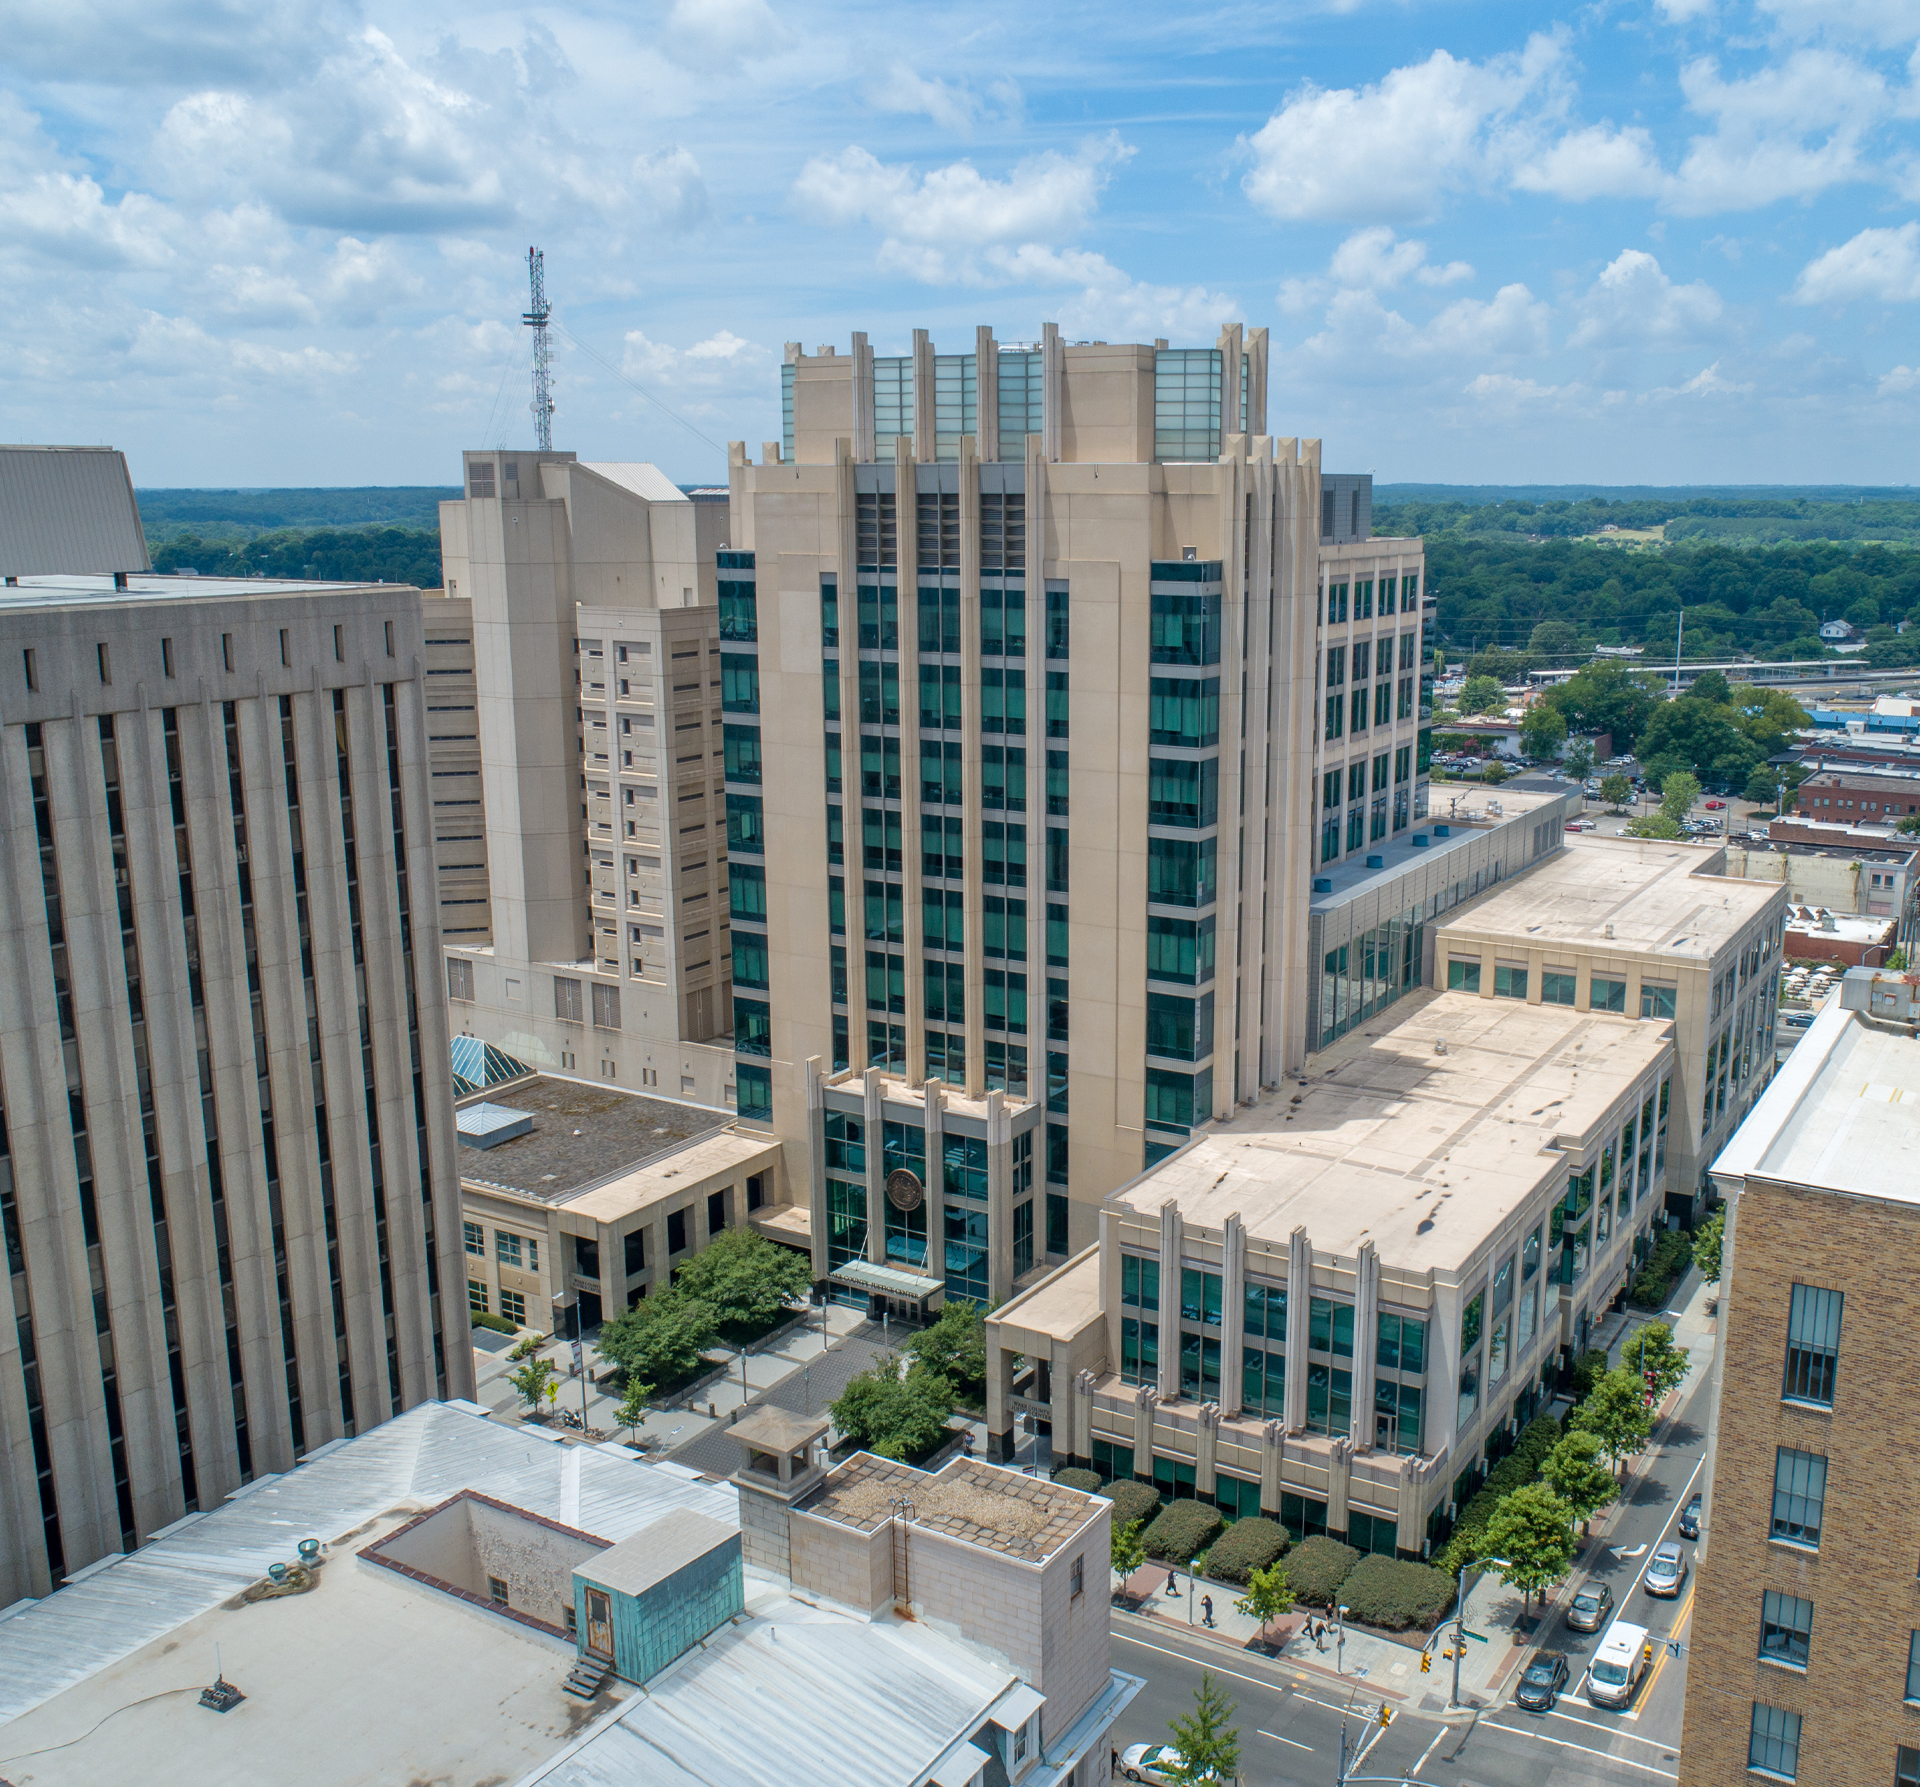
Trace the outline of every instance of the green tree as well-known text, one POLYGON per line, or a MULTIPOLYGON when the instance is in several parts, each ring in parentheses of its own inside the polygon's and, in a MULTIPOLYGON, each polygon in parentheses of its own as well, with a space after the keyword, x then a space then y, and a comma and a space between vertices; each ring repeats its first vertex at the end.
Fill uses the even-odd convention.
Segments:
POLYGON ((1746 691, 1735 707, 1735 725, 1769 758, 1787 749, 1796 733, 1810 726, 1810 716, 1801 704, 1782 689, 1746 691))
POLYGON ((1569 1428, 1592 1433, 1617 1472, 1621 1460, 1641 1447, 1650 1435, 1653 1420, 1645 1402, 1644 1387, 1635 1372, 1616 1367, 1597 1380, 1589 1394, 1568 1416, 1569 1428))
POLYGON ((1625 834, 1633 837, 1666 840, 1678 840, 1686 835, 1680 824, 1662 812, 1657 811, 1651 814, 1639 816, 1630 820, 1624 829, 1625 834))
POLYGON ((1555 758, 1567 739, 1568 729, 1564 715, 1555 707, 1544 702, 1536 702, 1528 709, 1521 726, 1521 746, 1528 756, 1536 761, 1549 761, 1555 758))
POLYGON ((1656 1404, 1689 1375, 1692 1363, 1688 1350, 1674 1344, 1670 1327, 1665 1322, 1649 1322, 1637 1329, 1621 1347, 1622 1366, 1645 1381, 1649 1372, 1653 1374, 1653 1399, 1656 1404))
POLYGON ((1649 774, 1662 778, 1676 770, 1689 770, 1702 780, 1741 785, 1768 754, 1736 725, 1731 707, 1690 695, 1662 704, 1653 712, 1637 751, 1649 774))
POLYGON ((1581 669, 1547 697, 1565 714, 1572 732, 1611 734, 1612 750, 1617 754, 1633 749, 1658 699, 1643 681, 1615 660, 1600 660, 1581 669))
POLYGON ((1260 1621, 1262 1640, 1266 1638, 1266 1629, 1272 1620, 1290 1612, 1295 1604, 1295 1595, 1288 1583, 1283 1565, 1277 1562, 1267 1568, 1252 1570, 1248 1577, 1247 1593, 1235 1602, 1236 1611, 1260 1621))
POLYGON ((1119 1578, 1121 1586, 1146 1563, 1146 1553, 1142 1535, 1142 1522, 1137 1520, 1121 1525, 1113 1525, 1110 1530, 1110 1566, 1119 1578))
POLYGON ((1558 620, 1543 620, 1535 625, 1529 639, 1527 656, 1536 659, 1546 658, 1569 659, 1582 655, 1578 628, 1570 622, 1558 620))
POLYGON ((912 1462, 932 1451, 946 1434, 953 1407, 953 1389, 948 1379, 917 1366, 902 1373, 898 1355, 882 1354, 867 1371, 855 1376, 829 1410, 842 1437, 882 1457, 912 1462))
POLYGON ((508 1380, 530 1409, 536 1409, 556 1395, 558 1390, 558 1370, 551 1360, 540 1357, 530 1357, 518 1368, 508 1374, 508 1380))
POLYGON ((1661 781, 1661 810, 1669 819, 1679 822, 1684 820, 1701 794, 1701 783, 1696 777, 1684 771, 1673 771, 1661 781))
POLYGON ((643 1422, 649 1410, 655 1386, 636 1380, 627 1382, 616 1416, 616 1424, 627 1431, 630 1441, 634 1429, 643 1422))
POLYGON ((1505 693, 1499 681, 1488 675, 1474 675, 1466 679, 1458 701, 1458 710, 1464 717, 1503 710, 1506 705, 1505 693))
POLYGON ((1564 764, 1567 774, 1576 781, 1584 781, 1593 768, 1594 758, 1592 746, 1584 740, 1578 740, 1570 745, 1564 760, 1564 764))
POLYGON ((1724 674, 1716 670, 1708 670, 1699 674, 1691 684, 1688 693, 1693 698, 1711 702, 1717 705, 1732 705, 1732 694, 1730 686, 1724 674))
POLYGON ((1908 968, 1908 957, 1905 948, 1895 948, 1889 955, 1883 965, 1887 971, 1901 973, 1906 972, 1908 968))
POLYGON ((1776 805, 1783 784, 1780 777, 1771 767, 1763 765, 1754 769, 1749 778, 1743 793, 1743 798, 1757 805, 1776 805))
POLYGON ((1920 835, 1920 812, 1906 816, 1896 823, 1896 831, 1904 835, 1920 835))
POLYGON ((1170 1778, 1182 1787, 1210 1787, 1236 1778, 1240 1756, 1238 1733, 1231 1723, 1236 1709, 1209 1672, 1204 1672, 1192 1714, 1170 1721, 1169 1730, 1180 1759, 1179 1766, 1170 1771, 1170 1778))
POLYGON ((673 1288, 710 1307, 718 1324, 731 1328, 761 1328, 772 1322, 791 1301, 805 1296, 813 1283, 808 1256, 773 1242, 748 1228, 735 1228, 713 1237, 706 1247, 678 1270, 673 1288))
POLYGON ((1503 685, 1520 683, 1531 666, 1531 659, 1528 653, 1496 647, 1490 647, 1477 653, 1469 659, 1465 667, 1468 678, 1488 677, 1503 685))
POLYGON ((1593 1434, 1581 1430, 1565 1434, 1544 1462, 1541 1475, 1548 1486, 1569 1506, 1573 1517, 1581 1522, 1583 1532, 1592 1515, 1615 1500, 1619 1488, 1614 1474, 1601 1462, 1601 1444, 1593 1434))
POLYGON ((626 1379, 672 1385, 699 1373, 704 1354, 718 1342, 718 1322, 712 1306, 687 1294, 680 1286, 673 1286, 656 1295, 643 1298, 634 1307, 604 1324, 597 1345, 602 1356, 617 1365, 626 1379))
POLYGON ((1503 783, 1512 773, 1504 763, 1494 761, 1487 764, 1480 773, 1480 778, 1483 782, 1495 785, 1503 783))
POLYGON ((937 1319, 906 1342, 906 1350, 927 1370, 948 1379, 967 1399, 976 1402, 984 1395, 986 1372, 986 1346, 983 1307, 965 1298, 948 1298, 937 1319))
POLYGON ((1546 1588, 1566 1574, 1577 1551, 1572 1529, 1575 1515, 1569 1504, 1543 1483, 1522 1484, 1500 1500, 1489 1519, 1476 1549, 1481 1557, 1506 1561, 1489 1564, 1507 1585, 1522 1587, 1525 1606, 1530 1607, 1533 1594, 1546 1588))
POLYGON ((1616 772, 1604 777, 1600 785, 1600 798, 1611 808, 1618 810, 1625 807, 1632 796, 1632 787, 1628 778, 1623 774, 1616 772))

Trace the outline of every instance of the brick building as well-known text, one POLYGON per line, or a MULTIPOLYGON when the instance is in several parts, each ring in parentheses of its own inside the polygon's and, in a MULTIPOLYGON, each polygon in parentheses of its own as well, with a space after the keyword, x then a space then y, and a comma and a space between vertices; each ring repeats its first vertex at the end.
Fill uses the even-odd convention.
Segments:
POLYGON ((1913 1101, 1920 1096, 1920 1041, 1914 1040, 1915 989, 1907 978, 1854 971, 1713 1168, 1728 1205, 1716 1422, 1710 1441, 1680 1776, 1681 1787, 1710 1787, 1756 1777, 1867 1787, 1920 1781, 1920 1597, 1912 1562, 1920 1553, 1920 1507, 1911 1495, 1909 1462, 1920 1433, 1914 1389, 1912 1279, 1885 1267, 1920 1250, 1920 1185, 1913 1171, 1913 1101))
POLYGON ((1797 796, 1798 812, 1812 820, 1848 824, 1874 823, 1891 824, 1909 815, 1920 814, 1920 769, 1868 768, 1852 764, 1830 763, 1823 757, 1821 766, 1802 783, 1797 796))

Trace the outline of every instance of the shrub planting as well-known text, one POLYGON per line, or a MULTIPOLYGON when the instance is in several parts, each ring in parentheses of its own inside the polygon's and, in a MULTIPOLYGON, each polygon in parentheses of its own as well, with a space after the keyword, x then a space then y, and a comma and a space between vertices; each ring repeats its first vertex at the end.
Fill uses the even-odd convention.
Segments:
POLYGON ((1265 1569, 1285 1554, 1290 1543, 1290 1536, 1285 1526, 1263 1517, 1245 1517, 1234 1522, 1212 1545, 1208 1554, 1208 1573, 1218 1580, 1245 1586, 1254 1570, 1265 1569))
POLYGON ((1637 1307, 1658 1309, 1664 1306, 1676 1283, 1689 1267, 1693 1257, 1693 1237, 1684 1230, 1669 1229, 1662 1232, 1630 1285, 1628 1300, 1637 1307))
POLYGON ((1097 1473, 1088 1470, 1073 1468, 1064 1468, 1054 1472, 1052 1480, 1056 1483, 1088 1493, 1097 1494, 1102 1493, 1101 1480, 1097 1473))
POLYGON ((1286 1575, 1298 1601, 1302 1605, 1322 1606, 1336 1602, 1342 1584, 1361 1556, 1356 1549, 1330 1537, 1322 1535, 1302 1539, 1288 1554, 1286 1575))
POLYGON ((1179 1498, 1169 1503, 1145 1530, 1142 1537, 1148 1558, 1175 1564, 1186 1564, 1213 1539, 1223 1524, 1218 1509, 1189 1498, 1179 1498))
POLYGON ((1427 1565, 1372 1555, 1363 1556, 1339 1586, 1339 1597, 1353 1621, 1388 1630, 1430 1629, 1452 1603, 1456 1583, 1442 1572, 1427 1565))
POLYGON ((1139 1522, 1143 1527, 1156 1517, 1162 1506, 1161 1496, 1153 1486, 1128 1479, 1115 1479, 1102 1486, 1098 1492, 1111 1499, 1114 1505, 1112 1520, 1115 1527, 1139 1522))

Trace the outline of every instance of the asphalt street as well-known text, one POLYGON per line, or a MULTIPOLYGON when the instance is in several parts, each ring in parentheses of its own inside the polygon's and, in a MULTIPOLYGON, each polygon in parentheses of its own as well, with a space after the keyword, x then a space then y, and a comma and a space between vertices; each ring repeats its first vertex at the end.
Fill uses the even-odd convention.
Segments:
MULTIPOLYGON (((1651 1786, 1676 1780, 1687 1662, 1657 1642, 1673 1636, 1684 1645, 1693 1590, 1692 1545, 1682 1541, 1691 1568, 1678 1599, 1650 1598, 1639 1585, 1654 1544, 1675 1532, 1679 1512, 1699 1484, 1711 1398, 1705 1361, 1686 1385, 1651 1465, 1638 1479, 1605 1542, 1593 1541, 1536 1636, 1537 1644, 1568 1655, 1570 1686, 1551 1713, 1524 1713, 1510 1702, 1519 1667, 1508 1675, 1498 1701, 1470 1720, 1452 1723, 1421 1709, 1419 1693, 1406 1703, 1389 1699, 1396 1716, 1384 1731, 1376 1722, 1383 1695, 1373 1684, 1290 1667, 1115 1613, 1114 1666, 1145 1677, 1147 1683, 1116 1726, 1116 1745, 1167 1741, 1169 1720, 1190 1712, 1203 1670, 1212 1672, 1237 1703, 1242 1749, 1241 1787, 1334 1783, 1338 1778, 1343 1709, 1350 1707, 1349 1741, 1368 1746, 1352 1778, 1450 1784, 1454 1787, 1591 1787, 1594 1783, 1651 1786), (1645 1626, 1658 1645, 1655 1661, 1627 1710, 1595 1709, 1579 1691, 1580 1677, 1600 1635, 1569 1632, 1559 1616, 1575 1588, 1590 1579, 1605 1582, 1615 1596, 1613 1615, 1645 1626)), ((1444 1684, 1443 1663, 1421 1685, 1444 1684)))

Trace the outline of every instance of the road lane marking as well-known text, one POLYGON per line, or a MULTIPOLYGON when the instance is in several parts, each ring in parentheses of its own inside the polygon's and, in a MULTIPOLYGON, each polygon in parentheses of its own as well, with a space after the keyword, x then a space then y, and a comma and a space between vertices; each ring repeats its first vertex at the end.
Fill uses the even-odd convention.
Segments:
POLYGON ((1613 1725, 1582 1718, 1551 1709, 1550 1716, 1564 1719, 1598 1731, 1613 1733, 1622 1738, 1665 1750, 1671 1750, 1674 1746, 1655 1740, 1641 1738, 1637 1734, 1616 1729, 1613 1725))
POLYGON ((1319 1706, 1334 1712, 1341 1712, 1345 1709, 1289 1688, 1286 1683, 1248 1676, 1238 1672, 1215 1667, 1204 1659, 1188 1653, 1151 1644, 1124 1634, 1116 1633, 1112 1636, 1119 1641, 1195 1664, 1212 1674, 1251 1683, 1278 1693, 1293 1693, 1295 1699, 1319 1706))
POLYGON ((1449 1733, 1448 1728, 1443 1727, 1435 1736, 1418 1761, 1408 1773, 1409 1777, 1416 1775, 1449 1733))
POLYGON ((1501 1724, 1482 1719, 1481 1724, 1489 1728, 1524 1735, 1557 1747, 1569 1748, 1613 1762, 1626 1767, 1676 1781, 1680 1778, 1671 1772, 1608 1752, 1573 1743, 1522 1727, 1501 1724))
POLYGON ((1257 1734, 1285 1744, 1311 1752, 1313 1747, 1273 1732, 1257 1728, 1257 1734))

